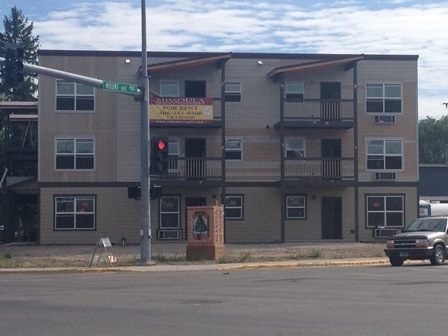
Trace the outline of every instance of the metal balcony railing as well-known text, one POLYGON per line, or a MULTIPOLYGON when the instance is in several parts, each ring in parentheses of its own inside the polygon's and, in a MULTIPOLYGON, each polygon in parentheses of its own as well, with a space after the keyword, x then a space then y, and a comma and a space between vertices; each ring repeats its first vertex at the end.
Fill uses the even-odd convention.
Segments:
POLYGON ((354 114, 353 99, 289 99, 284 101, 284 119, 298 120, 302 119, 309 120, 341 120, 349 121, 354 119, 354 114))
POLYGON ((223 174, 222 173, 222 158, 191 158, 177 157, 173 157, 169 159, 169 169, 168 178, 191 179, 221 179, 223 174))
POLYGON ((285 159, 285 178, 291 179, 292 178, 302 178, 304 177, 317 178, 338 179, 353 180, 355 175, 354 166, 354 158, 304 158, 302 159, 285 159))

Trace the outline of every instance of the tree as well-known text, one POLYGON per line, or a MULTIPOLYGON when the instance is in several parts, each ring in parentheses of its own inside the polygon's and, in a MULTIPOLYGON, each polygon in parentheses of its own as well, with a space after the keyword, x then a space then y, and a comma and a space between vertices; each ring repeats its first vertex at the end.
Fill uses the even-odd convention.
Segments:
MULTIPOLYGON (((37 64, 37 52, 39 45, 39 36, 33 36, 33 23, 28 23, 28 18, 16 7, 12 7, 10 16, 5 16, 3 21, 4 27, 4 33, 0 33, 0 56, 4 58, 7 45, 19 45, 23 47, 24 51, 23 59, 25 63, 37 64)), ((1 75, 0 92, 3 95, 2 100, 17 101, 33 101, 37 100, 36 94, 37 90, 37 74, 27 74, 24 85, 19 88, 13 89, 7 88, 4 84, 4 74, 1 75)))
POLYGON ((420 163, 427 164, 448 164, 448 116, 444 116, 438 120, 431 117, 424 119, 419 122, 419 151, 420 163))

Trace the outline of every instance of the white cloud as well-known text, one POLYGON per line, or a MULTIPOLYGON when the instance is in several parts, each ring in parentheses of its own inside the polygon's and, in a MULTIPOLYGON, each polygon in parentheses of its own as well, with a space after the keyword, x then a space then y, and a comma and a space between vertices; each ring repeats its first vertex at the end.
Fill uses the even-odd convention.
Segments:
MULTIPOLYGON (((291 1, 244 2, 209 0, 167 0, 148 3, 147 8, 148 46, 149 50, 180 51, 225 51, 339 53, 414 54, 419 55, 420 119, 428 115, 439 116, 447 113, 441 102, 448 99, 448 69, 446 65, 448 52, 446 40, 446 19, 448 15, 448 2, 428 1, 424 3, 409 0, 381 1, 369 7, 362 1, 342 1, 330 2, 323 0, 312 5, 291 1)), ((42 49, 49 49, 141 50, 141 30, 139 1, 125 2, 78 3, 68 11, 52 11, 43 19, 34 19, 35 32, 40 35, 42 49)))

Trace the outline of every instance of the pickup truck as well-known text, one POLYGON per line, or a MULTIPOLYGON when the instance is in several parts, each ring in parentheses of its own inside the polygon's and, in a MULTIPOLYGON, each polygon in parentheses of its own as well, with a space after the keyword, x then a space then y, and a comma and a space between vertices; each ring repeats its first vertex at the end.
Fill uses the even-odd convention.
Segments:
POLYGON ((429 259, 432 265, 443 265, 446 259, 448 242, 447 227, 448 217, 424 217, 416 219, 407 226, 402 232, 391 237, 386 243, 385 252, 392 266, 402 266, 405 260, 422 260, 429 259))

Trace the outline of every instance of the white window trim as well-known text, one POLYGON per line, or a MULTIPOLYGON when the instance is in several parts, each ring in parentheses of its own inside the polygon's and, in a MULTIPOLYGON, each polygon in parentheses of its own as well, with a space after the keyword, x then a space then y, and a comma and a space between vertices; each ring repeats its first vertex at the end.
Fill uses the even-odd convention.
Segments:
POLYGON ((65 196, 61 195, 54 195, 54 231, 89 231, 96 230, 96 196, 88 195, 69 195, 65 196), (74 228, 57 228, 56 224, 57 220, 59 214, 73 214, 74 218, 74 228), (76 218, 77 214, 93 214, 93 227, 89 228, 76 228, 76 218), (57 199, 69 199, 73 199, 74 207, 73 212, 57 212, 57 199), (87 199, 92 200, 93 204, 93 210, 90 212, 81 212, 76 209, 76 202, 81 199, 87 199))
POLYGON ((402 115, 403 113, 403 83, 397 82, 381 82, 373 81, 371 82, 366 82, 365 87, 365 113, 368 115, 391 115, 393 116, 398 115, 402 115), (386 102, 385 87, 387 85, 400 85, 400 94, 401 108, 401 112, 385 112, 385 100, 386 102), (383 112, 371 112, 367 111, 367 100, 370 99, 382 99, 383 101, 383 112), (382 85, 383 90, 382 97, 368 97, 367 93, 367 89, 368 85, 382 85))
POLYGON ((365 203, 366 217, 366 228, 377 228, 377 226, 375 225, 369 225, 368 218, 368 214, 371 213, 382 213, 386 217, 388 212, 389 213, 402 213, 402 225, 400 226, 388 226, 386 220, 386 218, 384 218, 384 224, 385 222, 384 228, 400 228, 404 227, 405 213, 405 196, 403 195, 395 195, 391 194, 389 195, 367 195, 365 200, 366 204, 365 203), (386 199, 389 197, 400 197, 402 200, 402 209, 401 211, 395 210, 389 210, 385 209, 380 211, 369 210, 368 205, 369 204, 368 200, 370 197, 381 198, 385 199, 384 200, 384 204, 386 204, 386 199))
POLYGON ((229 209, 239 209, 240 211, 240 216, 238 217, 229 217, 225 216, 225 219, 228 220, 243 220, 244 218, 244 199, 243 195, 232 195, 230 194, 225 196, 226 201, 226 205, 224 210, 229 209), (227 199, 229 198, 238 198, 241 200, 240 204, 242 205, 240 206, 227 206, 227 199))
POLYGON ((287 98, 287 95, 290 94, 302 94, 302 99, 304 98, 305 84, 304 82, 300 81, 285 81, 285 87, 284 98, 287 98), (302 88, 302 90, 300 91, 290 91, 288 90, 288 86, 292 84, 301 84, 302 88))
POLYGON ((307 200, 306 195, 300 194, 291 194, 289 195, 285 195, 285 219, 290 220, 302 220, 307 218, 307 200), (288 206, 288 198, 291 197, 302 197, 304 201, 304 205, 302 206, 288 206), (304 211, 304 216, 302 217, 289 217, 288 214, 288 209, 303 209, 304 211))
POLYGON ((405 169, 404 146, 404 139, 402 138, 396 138, 384 137, 386 138, 378 137, 370 137, 365 139, 365 163, 366 171, 373 172, 391 172, 404 171, 405 169), (384 161, 384 157, 389 156, 400 156, 402 159, 401 169, 387 169, 385 166, 384 169, 369 169, 368 166, 368 156, 370 155, 382 155, 384 161), (382 154, 378 153, 374 153, 370 154, 368 152, 368 142, 372 140, 381 140, 384 142, 389 140, 394 141, 400 141, 401 143, 401 153, 400 155, 396 154, 388 154, 383 152, 382 154))
POLYGON ((240 143, 240 147, 239 149, 227 148, 224 149, 226 155, 227 152, 239 152, 240 154, 240 159, 225 159, 228 161, 242 161, 243 159, 243 142, 242 138, 234 137, 226 137, 225 140, 226 144, 228 140, 229 141, 239 141, 240 143))
POLYGON ((179 97, 180 88, 180 84, 179 80, 160 80, 159 84, 159 88, 160 96, 165 97, 179 97), (168 94, 164 94, 162 91, 162 88, 163 84, 171 84, 176 85, 177 89, 177 93, 172 95, 168 94))
POLYGON ((297 159, 305 158, 306 156, 306 138, 300 137, 287 137, 289 138, 285 138, 284 154, 284 158, 287 158, 287 152, 289 151, 293 151, 296 149, 290 148, 289 149, 289 145, 288 141, 290 140, 301 141, 303 142, 303 157, 299 158, 298 156, 297 159))
POLYGON ((181 204, 180 202, 181 200, 179 196, 162 196, 159 203, 159 229, 164 229, 166 230, 171 229, 176 230, 180 229, 180 224, 181 226, 180 220, 181 204), (177 216, 177 227, 166 227, 162 226, 162 215, 165 214, 176 214, 177 216), (170 211, 162 211, 162 204, 163 204, 162 200, 166 198, 175 199, 177 199, 178 208, 174 211, 168 212, 170 211))
MULTIPOLYGON (((87 137, 56 137, 54 140, 54 170, 58 172, 90 172, 95 170, 96 166, 96 142, 95 138, 87 137), (74 144, 74 152, 66 155, 68 156, 73 155, 76 163, 76 156, 77 154, 75 150, 76 148, 76 141, 79 140, 91 140, 93 143, 93 153, 92 151, 93 159, 93 168, 89 169, 76 169, 75 167, 72 169, 68 168, 62 169, 58 169, 57 166, 57 156, 58 158, 57 145, 59 140, 63 141, 64 140, 73 140, 74 144)), ((62 153, 58 155, 65 155, 62 153)))
POLYGON ((55 100, 54 104, 56 112, 61 113, 94 113, 96 109, 96 94, 95 87, 92 87, 92 94, 78 94, 77 91, 77 85, 82 85, 89 86, 87 85, 78 83, 66 80, 56 79, 55 82, 55 100), (58 110, 57 107, 57 100, 59 96, 73 97, 74 101, 74 109, 72 110, 58 110), (77 110, 76 105, 77 97, 92 97, 93 101, 93 109, 91 110, 77 110), (58 94, 58 82, 65 82, 74 84, 74 93, 72 94, 58 94))
MULTIPOLYGON (((224 84, 224 94, 225 96, 228 94, 232 94, 236 95, 239 94, 240 98, 239 102, 237 103, 242 102, 243 99, 242 94, 242 81, 226 81, 224 84), (239 86, 239 90, 227 90, 227 86, 228 84, 231 85, 235 85, 239 86)), ((226 102, 230 103, 233 101, 228 101, 226 102)), ((225 97, 223 98, 225 99, 225 97)))

